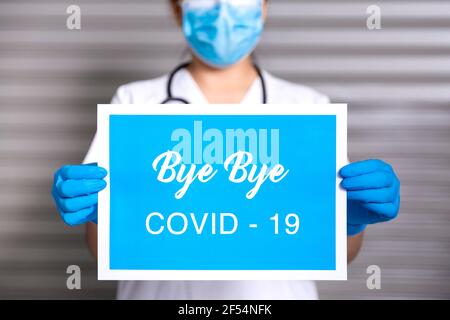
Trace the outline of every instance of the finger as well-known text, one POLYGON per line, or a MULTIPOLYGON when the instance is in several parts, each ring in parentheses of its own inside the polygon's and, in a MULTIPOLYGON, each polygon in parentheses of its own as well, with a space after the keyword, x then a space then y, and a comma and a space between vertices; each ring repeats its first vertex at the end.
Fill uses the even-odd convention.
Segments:
POLYGON ((95 194, 91 194, 86 196, 82 196, 73 198, 59 198, 58 201, 58 205, 61 210, 62 211, 66 213, 72 212, 76 212, 90 207, 97 204, 98 202, 98 195, 96 192, 95 194))
POLYGON ((366 203, 362 204, 365 208, 369 210, 369 215, 373 220, 375 222, 368 222, 373 223, 387 221, 392 219, 396 217, 398 213, 399 209, 399 197, 394 202, 388 203, 366 203))
POLYGON ((97 209, 96 206, 94 206, 80 210, 76 212, 68 213, 63 213, 62 216, 63 220, 67 225, 72 226, 86 223, 87 222, 95 219, 97 213, 97 209))
POLYGON ((396 195, 394 186, 392 186, 387 188, 371 189, 351 191, 348 191, 347 195, 347 199, 351 200, 355 200, 366 203, 384 203, 393 202, 396 195))
POLYGON ((55 184, 54 184, 52 188, 52 192, 51 193, 58 211, 61 215, 61 217, 63 213, 64 213, 60 206, 59 201, 60 203, 61 196, 60 196, 55 184))
POLYGON ((96 193, 102 190, 106 187, 106 181, 99 179, 91 179, 87 180, 83 179, 84 180, 67 180, 56 184, 57 189, 60 196, 65 198, 69 198, 96 193))
POLYGON ((97 166, 89 165, 68 165, 60 168, 60 173, 61 177, 65 180, 74 179, 103 179, 107 174, 106 169, 97 166))
POLYGON ((371 159, 372 160, 367 160, 356 162, 351 163, 347 165, 340 169, 339 175, 344 178, 357 176, 366 174, 374 172, 381 170, 382 171, 392 171, 392 167, 388 164, 383 161, 371 159))
POLYGON ((350 191, 355 190, 373 189, 380 188, 384 188, 392 186, 395 177, 393 173, 389 172, 382 171, 378 171, 372 173, 346 178, 342 180, 341 185, 343 188, 350 191))

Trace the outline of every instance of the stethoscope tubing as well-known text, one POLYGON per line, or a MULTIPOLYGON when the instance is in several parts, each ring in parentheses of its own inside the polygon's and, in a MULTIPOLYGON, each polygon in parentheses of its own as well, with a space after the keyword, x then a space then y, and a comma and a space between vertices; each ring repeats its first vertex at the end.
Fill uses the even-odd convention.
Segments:
MULTIPOLYGON (((182 69, 186 68, 190 65, 190 61, 185 63, 181 64, 174 69, 169 75, 167 83, 166 91, 167 97, 160 104, 167 104, 171 102, 176 102, 184 104, 190 104, 189 100, 179 97, 174 97, 172 92, 172 88, 173 80, 176 74, 182 69)), ((257 64, 253 64, 257 73, 261 83, 262 95, 262 103, 267 105, 267 93, 265 80, 261 71, 257 64)))

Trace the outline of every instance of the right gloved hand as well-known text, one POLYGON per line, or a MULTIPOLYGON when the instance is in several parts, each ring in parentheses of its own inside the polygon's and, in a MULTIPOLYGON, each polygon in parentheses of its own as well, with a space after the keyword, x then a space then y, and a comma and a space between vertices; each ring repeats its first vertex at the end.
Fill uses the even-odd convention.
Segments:
POLYGON ((67 165, 62 167, 55 173, 54 178, 52 193, 56 206, 61 216, 65 223, 71 226, 82 224, 91 221, 97 223, 97 214, 98 192, 106 187, 106 183, 103 179, 107 174, 106 169, 97 166, 97 164, 89 164, 85 165, 67 165))

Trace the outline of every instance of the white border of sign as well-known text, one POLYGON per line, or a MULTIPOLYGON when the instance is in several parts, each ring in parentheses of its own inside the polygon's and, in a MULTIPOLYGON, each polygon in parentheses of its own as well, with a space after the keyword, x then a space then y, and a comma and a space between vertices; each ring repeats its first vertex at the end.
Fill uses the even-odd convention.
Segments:
MULTIPOLYGON (((340 180, 337 174, 336 185, 336 270, 114 270, 110 270, 109 251, 110 247, 109 226, 110 199, 109 176, 106 177, 107 187, 99 193, 98 218, 98 280, 105 280, 347 280, 347 245, 346 222, 346 192, 339 187, 340 180)), ((257 105, 184 105, 177 104, 166 105, 118 105, 98 104, 97 135, 99 158, 98 165, 109 170, 109 115, 336 115, 336 166, 337 170, 347 164, 347 104, 328 104, 296 105, 283 104, 257 105)))

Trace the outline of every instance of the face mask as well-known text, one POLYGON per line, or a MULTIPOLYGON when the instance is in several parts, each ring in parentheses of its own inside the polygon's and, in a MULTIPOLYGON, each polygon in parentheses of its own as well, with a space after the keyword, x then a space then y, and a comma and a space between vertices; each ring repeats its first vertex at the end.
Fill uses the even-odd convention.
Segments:
POLYGON ((238 62, 249 55, 256 46, 260 38, 261 33, 263 29, 262 8, 262 0, 186 0, 182 2, 183 14, 183 21, 182 26, 183 32, 191 48, 195 54, 207 64, 219 68, 224 68, 238 62))

